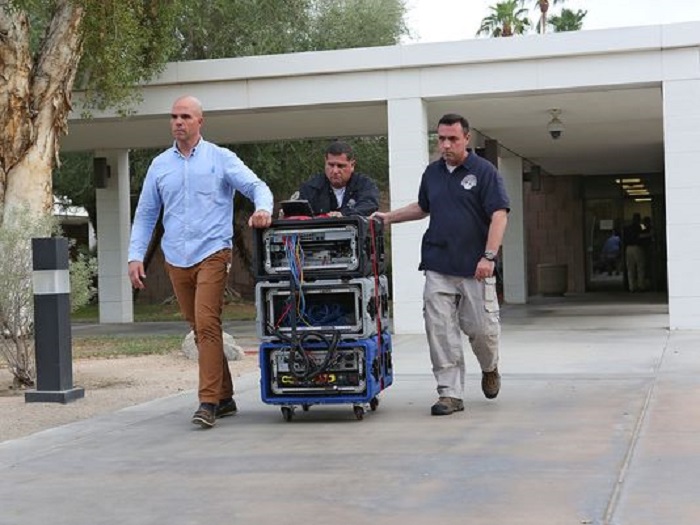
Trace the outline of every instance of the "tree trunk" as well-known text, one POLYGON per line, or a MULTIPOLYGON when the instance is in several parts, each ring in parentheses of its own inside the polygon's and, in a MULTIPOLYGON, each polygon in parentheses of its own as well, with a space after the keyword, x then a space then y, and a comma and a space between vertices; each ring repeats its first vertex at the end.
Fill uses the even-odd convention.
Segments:
POLYGON ((46 37, 34 64, 29 49, 30 30, 28 17, 23 10, 8 7, 6 2, 0 3, 0 65, 2 69, 0 91, 0 226, 12 220, 16 209, 26 206, 36 215, 50 213, 53 204, 52 187, 52 169, 58 158, 60 136, 66 132, 73 84, 82 51, 82 24, 84 9, 69 0, 58 0, 46 37))
POLYGON ((541 11, 540 26, 540 34, 544 34, 546 32, 547 16, 548 11, 549 7, 549 0, 539 0, 539 6, 541 11))
MULTIPOLYGON (((42 44, 34 58, 31 54, 29 18, 24 10, 11 4, 6 0, 0 0, 0 228, 18 224, 23 219, 22 208, 27 207, 34 218, 50 214, 53 205, 52 184, 52 169, 58 158, 58 139, 66 131, 73 83, 82 53, 82 22, 84 9, 70 0, 56 0, 51 21, 42 44)), ((30 360, 28 341, 17 338, 14 342, 14 355, 16 359, 11 369, 17 384, 31 385, 33 372, 30 360)), ((27 326, 31 326, 27 311, 19 311, 27 326)), ((28 276, 24 284, 31 287, 31 280, 28 276)))

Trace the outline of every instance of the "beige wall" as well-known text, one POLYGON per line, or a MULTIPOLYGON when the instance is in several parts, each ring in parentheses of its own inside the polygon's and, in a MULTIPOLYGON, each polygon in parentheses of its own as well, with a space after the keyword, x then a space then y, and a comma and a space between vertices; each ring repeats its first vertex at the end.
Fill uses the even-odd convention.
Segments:
POLYGON ((527 255, 528 288, 531 296, 538 294, 537 271, 537 264, 566 264, 568 268, 568 293, 579 293, 585 291, 585 263, 583 225, 583 201, 579 194, 579 177, 567 176, 541 176, 541 190, 533 191, 530 183, 525 183, 524 202, 527 255))

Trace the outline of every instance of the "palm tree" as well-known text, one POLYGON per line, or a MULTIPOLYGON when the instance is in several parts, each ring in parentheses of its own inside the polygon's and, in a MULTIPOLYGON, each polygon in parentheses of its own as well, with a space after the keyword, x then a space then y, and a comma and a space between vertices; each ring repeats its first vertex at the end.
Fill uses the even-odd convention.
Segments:
POLYGON ((578 10, 575 12, 569 9, 564 8, 559 16, 551 16, 548 23, 555 32, 574 31, 582 30, 581 29, 583 25, 583 20, 587 14, 587 10, 578 10))
POLYGON ((523 34, 530 25, 530 21, 527 17, 528 9, 521 6, 524 0, 505 0, 498 3, 494 6, 490 6, 491 14, 483 19, 481 26, 476 35, 484 34, 495 37, 508 37, 517 34, 523 34))
POLYGON ((538 21, 537 28, 538 33, 543 34, 545 33, 547 24, 547 15, 550 5, 554 5, 565 2, 565 0, 535 0, 535 4, 539 7, 540 11, 540 17, 538 21))

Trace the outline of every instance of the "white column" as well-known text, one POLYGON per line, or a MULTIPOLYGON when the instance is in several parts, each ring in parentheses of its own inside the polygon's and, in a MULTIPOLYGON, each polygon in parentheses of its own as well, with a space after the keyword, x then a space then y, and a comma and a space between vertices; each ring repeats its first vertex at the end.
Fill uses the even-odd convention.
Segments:
MULTIPOLYGON (((388 124, 389 170, 391 208, 396 209, 417 201, 421 176, 428 162, 428 134, 426 109, 422 99, 414 97, 388 100, 388 124)), ((422 273, 418 271, 422 236, 427 227, 427 219, 420 221, 391 225, 392 272, 393 282, 392 298, 394 331, 398 334, 413 333, 424 333, 422 292, 424 281, 422 273)))
POLYGON ((133 322, 133 310, 132 291, 127 272, 128 247, 131 221, 130 212, 129 150, 111 150, 96 152, 97 157, 106 157, 110 170, 110 175, 106 180, 105 188, 96 190, 97 222, 99 312, 100 323, 116 323, 133 322))
POLYGON ((503 263, 504 297, 506 302, 513 304, 525 304, 528 297, 526 263, 526 246, 525 237, 522 162, 521 157, 512 156, 499 158, 499 170, 504 179, 506 190, 510 200, 511 209, 508 218, 508 223, 503 244, 503 263))
POLYGON ((700 199, 700 178, 698 174, 700 163, 700 78, 685 80, 672 80, 663 82, 664 139, 667 230, 667 249, 670 328, 675 329, 700 329, 700 279, 698 271, 700 267, 700 215, 697 210, 700 199))

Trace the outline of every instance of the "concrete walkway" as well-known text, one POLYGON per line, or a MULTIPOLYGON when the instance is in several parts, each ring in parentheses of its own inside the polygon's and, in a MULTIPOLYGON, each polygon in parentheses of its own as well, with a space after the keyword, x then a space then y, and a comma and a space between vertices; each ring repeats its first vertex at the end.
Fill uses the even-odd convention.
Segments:
POLYGON ((189 423, 197 398, 190 392, 0 444, 0 525, 133 525, 211 525, 218 524, 283 525, 343 523, 350 525, 564 525, 569 524, 694 525, 700 522, 700 501, 697 490, 700 466, 700 332, 669 332, 667 306, 662 299, 646 295, 600 299, 601 295, 539 301, 525 307, 503 308, 502 394, 493 402, 481 395, 475 358, 468 352, 467 411, 441 419, 428 414, 436 393, 423 336, 397 336, 394 340, 395 383, 382 394, 379 409, 357 422, 349 405, 315 406, 285 423, 278 408, 261 402, 257 373, 238 380, 239 415, 218 421, 216 428, 204 432, 189 423))

